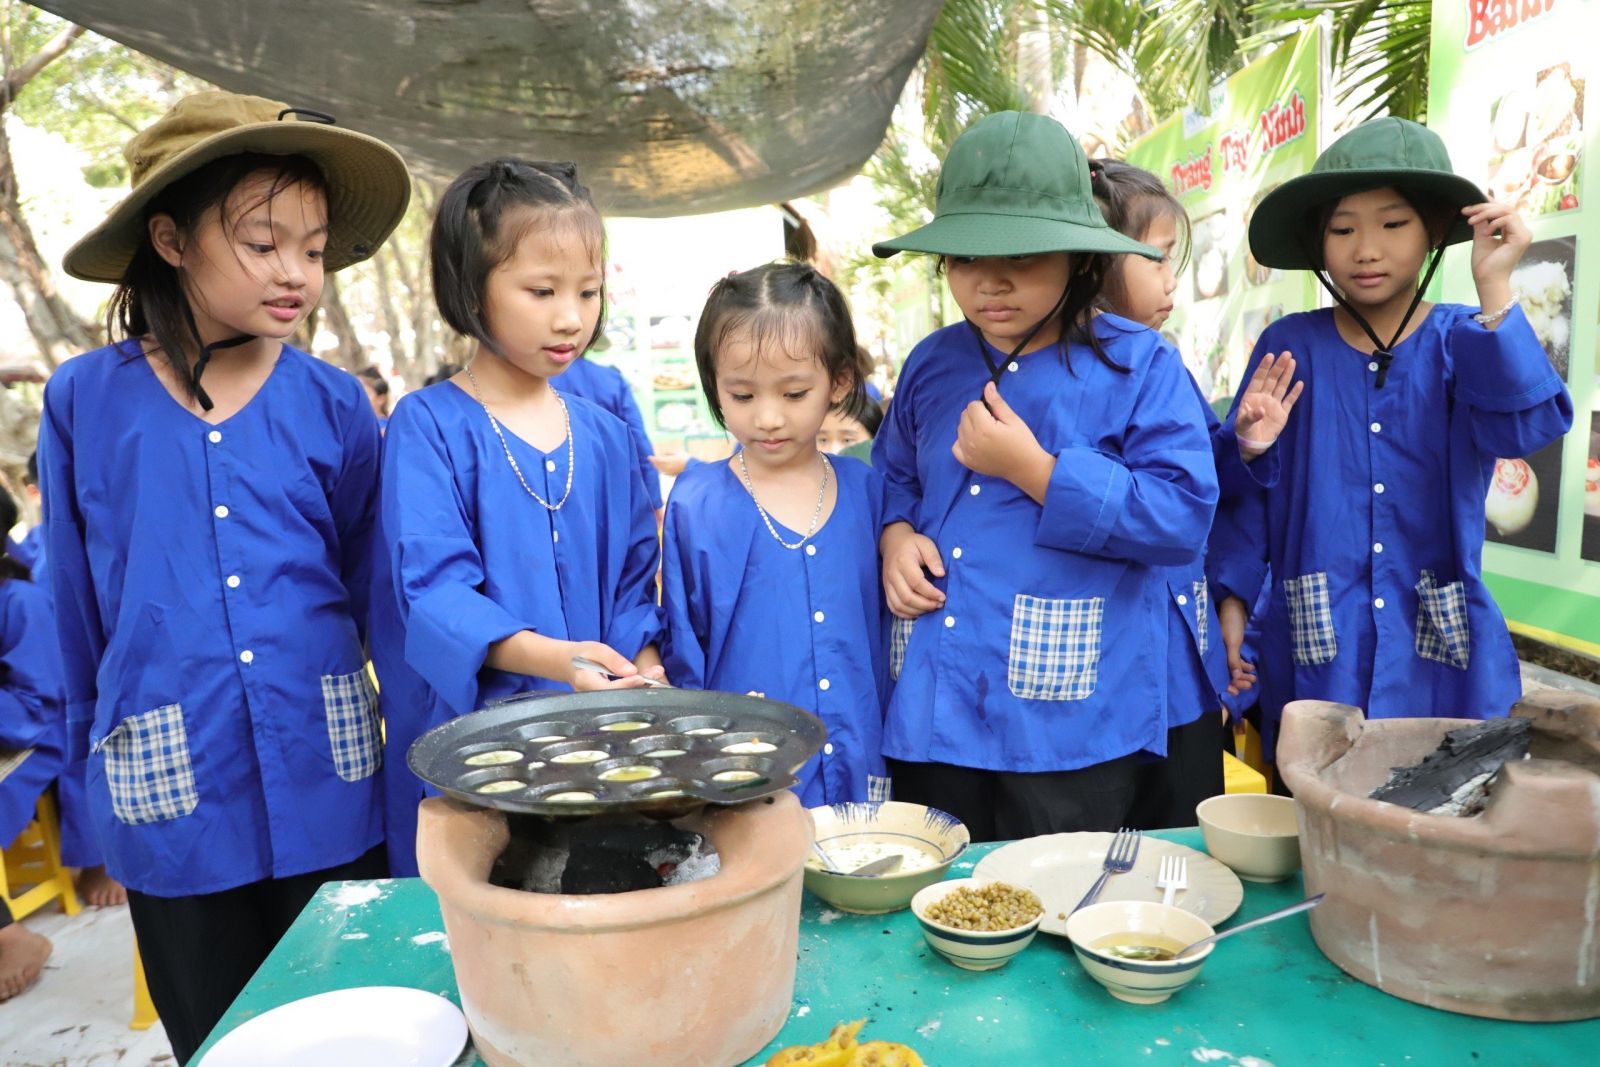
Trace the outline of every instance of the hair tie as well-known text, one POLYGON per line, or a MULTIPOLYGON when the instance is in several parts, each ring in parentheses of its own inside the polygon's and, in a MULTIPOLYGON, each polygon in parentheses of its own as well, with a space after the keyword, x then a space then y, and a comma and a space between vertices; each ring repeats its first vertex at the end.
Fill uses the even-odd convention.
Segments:
POLYGON ((1105 198, 1109 198, 1109 187, 1103 161, 1096 159, 1088 161, 1088 167, 1091 192, 1095 195, 1105 198))

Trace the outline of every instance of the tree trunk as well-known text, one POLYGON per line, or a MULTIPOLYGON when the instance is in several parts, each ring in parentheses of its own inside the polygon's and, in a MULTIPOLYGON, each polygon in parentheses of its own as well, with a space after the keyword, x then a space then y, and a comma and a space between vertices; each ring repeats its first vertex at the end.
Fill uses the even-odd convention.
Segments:
POLYGON ((0 276, 12 289, 42 358, 50 370, 73 354, 95 347, 99 332, 93 324, 79 317, 61 296, 23 213, 9 139, 3 126, 6 112, 20 90, 50 63, 61 56, 84 31, 80 26, 69 26, 18 67, 12 67, 10 31, 11 3, 0 4, 0 56, 4 69, 0 87, 0 276))
POLYGON ((327 320, 324 325, 338 340, 337 346, 327 354, 327 360, 354 372, 370 363, 358 339, 352 322, 342 300, 336 278, 331 276, 326 278, 319 307, 327 320))

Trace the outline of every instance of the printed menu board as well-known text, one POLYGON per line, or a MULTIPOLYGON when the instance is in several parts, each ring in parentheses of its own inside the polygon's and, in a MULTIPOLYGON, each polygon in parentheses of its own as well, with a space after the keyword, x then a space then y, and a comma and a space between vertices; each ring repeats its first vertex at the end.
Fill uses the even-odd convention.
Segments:
MULTIPOLYGON (((1433 5, 1429 125, 1445 138, 1457 171, 1480 184, 1493 198, 1515 204, 1533 231, 1534 242, 1513 276, 1513 287, 1552 364, 1568 382, 1576 410, 1573 432, 1532 455, 1500 459, 1488 501, 1484 569, 1487 582, 1515 629, 1580 650, 1600 653, 1600 413, 1600 329, 1600 182, 1593 162, 1600 145, 1592 88, 1600 69, 1594 60, 1600 5, 1596 0, 1437 0, 1433 5)), ((1467 246, 1447 252, 1438 288, 1440 299, 1477 304, 1467 246)))

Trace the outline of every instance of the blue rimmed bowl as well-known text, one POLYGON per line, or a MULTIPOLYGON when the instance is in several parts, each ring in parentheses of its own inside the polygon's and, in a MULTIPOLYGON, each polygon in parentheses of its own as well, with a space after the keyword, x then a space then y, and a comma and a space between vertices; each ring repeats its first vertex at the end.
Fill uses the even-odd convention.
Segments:
POLYGON ((1078 959, 1090 976, 1116 998, 1136 1005, 1161 1003, 1195 979, 1215 946, 1214 942, 1192 955, 1172 960, 1132 960, 1106 951, 1112 944, 1156 944, 1176 950, 1215 934, 1214 928, 1194 914, 1177 907, 1154 902, 1112 901, 1086 907, 1067 917, 1065 928, 1078 959))
POLYGON ((927 909, 961 887, 975 889, 995 883, 990 879, 961 878, 944 881, 925 887, 912 898, 911 908, 929 945, 956 966, 969 970, 982 971, 999 968, 1029 945, 1036 934, 1044 912, 1025 925, 997 931, 971 931, 948 926, 927 917, 927 909))
POLYGON ((971 838, 963 823, 939 809, 903 802, 841 804, 810 809, 817 842, 846 870, 897 851, 907 858, 900 870, 879 876, 857 876, 827 871, 814 854, 804 868, 804 887, 837 910, 861 914, 881 914, 904 909, 920 889, 943 880, 951 864, 967 850, 971 838))

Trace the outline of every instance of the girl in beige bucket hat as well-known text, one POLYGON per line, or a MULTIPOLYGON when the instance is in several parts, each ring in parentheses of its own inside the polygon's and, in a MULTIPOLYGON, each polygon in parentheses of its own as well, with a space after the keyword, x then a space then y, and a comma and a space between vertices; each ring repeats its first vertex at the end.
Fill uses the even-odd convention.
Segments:
POLYGON ((325 274, 371 255, 403 215, 409 196, 408 169, 393 149, 319 115, 255 97, 211 91, 183 99, 126 147, 133 189, 65 258, 71 274, 116 284, 109 319, 114 343, 66 362, 47 383, 39 449, 51 579, 66 677, 69 755, 85 760, 90 813, 109 873, 126 886, 150 990, 180 1064, 188 1060, 321 882, 384 875, 378 714, 363 647, 379 446, 376 419, 356 378, 283 343, 316 306, 325 274))

